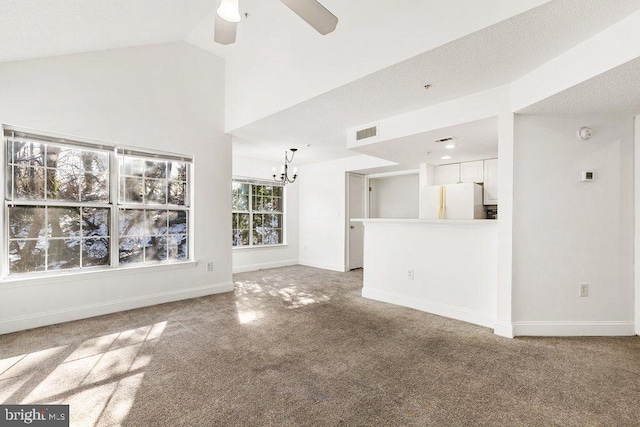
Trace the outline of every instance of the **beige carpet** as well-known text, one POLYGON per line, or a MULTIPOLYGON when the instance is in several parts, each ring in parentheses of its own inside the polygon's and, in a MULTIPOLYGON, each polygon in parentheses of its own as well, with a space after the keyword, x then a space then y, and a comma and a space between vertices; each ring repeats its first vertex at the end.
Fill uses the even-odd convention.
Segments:
POLYGON ((0 403, 70 403, 72 425, 176 426, 425 425, 623 426, 640 425, 640 338, 523 338, 510 340, 494 336, 491 330, 409 309, 360 298, 362 272, 336 273, 304 267, 289 267, 235 275, 236 293, 200 298, 0 336, 0 403))

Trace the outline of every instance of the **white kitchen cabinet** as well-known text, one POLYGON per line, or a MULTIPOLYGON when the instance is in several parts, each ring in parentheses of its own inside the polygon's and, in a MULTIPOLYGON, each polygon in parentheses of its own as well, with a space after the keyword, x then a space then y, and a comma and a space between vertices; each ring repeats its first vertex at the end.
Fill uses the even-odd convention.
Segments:
POLYGON ((436 185, 441 185, 456 184, 460 182, 460 163, 444 165, 437 166, 436 177, 436 185))
POLYGON ((498 205, 498 159, 489 159, 484 161, 484 205, 498 205))
POLYGON ((477 161, 467 162, 460 163, 460 182, 465 183, 473 183, 471 182, 480 183, 484 183, 484 162, 481 160, 477 161))

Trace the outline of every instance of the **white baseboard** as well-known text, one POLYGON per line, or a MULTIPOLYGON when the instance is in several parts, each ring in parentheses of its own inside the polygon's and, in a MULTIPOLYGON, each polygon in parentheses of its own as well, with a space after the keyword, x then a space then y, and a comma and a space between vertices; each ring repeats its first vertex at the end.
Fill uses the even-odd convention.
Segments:
POLYGON ((124 299, 97 304, 88 305, 32 314, 0 320, 0 334, 4 334, 44 326, 93 317, 132 309, 203 296, 233 291, 234 287, 232 282, 223 283, 173 291, 124 299))
POLYGON ((363 297, 375 300, 399 305, 442 316, 447 317, 490 328, 494 327, 496 321, 495 317, 490 314, 451 305, 408 297, 401 295, 384 291, 363 288, 362 295, 363 297))
POLYGON ((513 323, 515 336, 631 336, 636 335, 633 321, 623 322, 625 321, 519 321, 513 323))
POLYGON ((514 336, 514 329, 512 323, 506 322, 496 321, 495 323, 494 330, 494 334, 500 336, 508 338, 513 338, 514 336))
POLYGON ((295 259, 292 259, 290 260, 286 260, 273 262, 254 264, 238 266, 233 266, 232 270, 234 274, 237 273, 262 270, 264 269, 281 267, 297 265, 299 260, 295 259))
POLYGON ((321 269, 334 271, 341 272, 346 272, 347 268, 343 265, 338 264, 318 263, 313 261, 299 260, 298 264, 302 265, 321 269))

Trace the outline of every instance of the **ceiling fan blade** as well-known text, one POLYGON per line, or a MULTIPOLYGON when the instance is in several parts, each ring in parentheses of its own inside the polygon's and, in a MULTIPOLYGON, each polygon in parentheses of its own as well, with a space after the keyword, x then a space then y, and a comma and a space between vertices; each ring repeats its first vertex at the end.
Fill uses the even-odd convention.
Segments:
POLYGON ((315 0, 279 0, 304 20, 321 34, 325 35, 335 30, 339 19, 317 1, 315 0))
POLYGON ((226 45, 232 44, 236 42, 237 23, 227 21, 223 19, 216 13, 215 15, 214 32, 214 41, 221 44, 226 45))

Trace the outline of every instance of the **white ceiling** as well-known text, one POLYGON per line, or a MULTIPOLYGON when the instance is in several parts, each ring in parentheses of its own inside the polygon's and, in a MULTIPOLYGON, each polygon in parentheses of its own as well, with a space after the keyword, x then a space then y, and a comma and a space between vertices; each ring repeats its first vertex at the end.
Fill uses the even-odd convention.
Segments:
POLYGON ((420 163, 435 165, 463 162, 498 157, 498 121, 497 117, 475 121, 414 135, 360 147, 356 150, 360 153, 382 158, 398 163, 397 170, 414 169, 418 168, 420 163), (438 143, 434 141, 451 136, 456 147, 452 149, 446 149, 446 143, 438 143), (450 155, 452 159, 440 159, 446 155, 450 155))
MULTIPOLYGON (((536 8, 416 56, 339 87, 233 131, 235 152, 245 156, 280 160, 284 150, 293 147, 301 149, 295 159, 301 164, 353 155, 346 148, 346 129, 509 83, 640 8, 640 0, 618 0, 614 3, 600 0, 554 0, 536 8), (422 87, 426 82, 434 85, 428 92, 422 87)), ((257 63, 280 67, 285 74, 291 71, 283 57, 296 54, 302 47, 310 57, 326 51, 325 38, 319 36, 277 0, 241 0, 250 10, 251 16, 240 24, 238 44, 227 47, 212 45, 215 0, 0 0, 0 62, 140 45, 185 40, 231 59, 242 49, 248 49, 257 55, 257 63)), ((450 39, 472 27, 475 16, 459 12, 477 7, 477 0, 441 0, 394 2, 379 0, 356 1, 323 0, 324 4, 341 18, 336 35, 348 33, 350 38, 339 39, 341 43, 353 43, 364 54, 343 57, 326 72, 349 75, 357 66, 382 63, 382 49, 391 47, 406 54, 421 45, 415 43, 415 30, 445 33, 450 39), (389 20, 389 7, 398 8, 401 14, 389 20)), ((638 111, 638 63, 635 61, 526 109, 525 113, 587 111, 597 104, 612 111, 638 111)), ((517 6, 540 4, 545 0, 522 0, 518 3, 491 0, 504 6, 495 10, 495 16, 513 12, 517 6)), ((262 72, 259 66, 248 70, 257 76, 262 72)))
POLYGON ((636 115, 640 114, 640 59, 636 59, 559 93, 517 112, 523 114, 589 114, 593 113, 612 114, 623 114, 636 115))
POLYGON ((227 47, 213 44, 211 33, 213 14, 193 31, 186 41, 226 58, 226 130, 231 131, 305 101, 338 87, 484 28, 544 3, 550 0, 403 0, 399 1, 379 0, 321 0, 323 5, 340 18, 335 31, 325 36, 319 34, 277 0, 240 0, 241 11, 249 11, 249 17, 238 22, 238 38, 235 44, 227 47))
POLYGON ((215 6, 215 0, 33 0, 0 0, 0 62, 36 58, 107 49, 184 40, 190 33, 215 6))
POLYGON ((525 74, 640 8, 640 0, 618 0, 614 9, 609 2, 597 0, 556 0, 517 16, 340 87, 261 120, 232 131, 234 138, 234 151, 244 156, 277 160, 283 150, 292 147, 303 148, 298 159, 301 164, 352 155, 346 148, 346 130, 350 128, 512 82, 525 74), (422 87, 426 82, 434 85, 427 91, 422 87))

